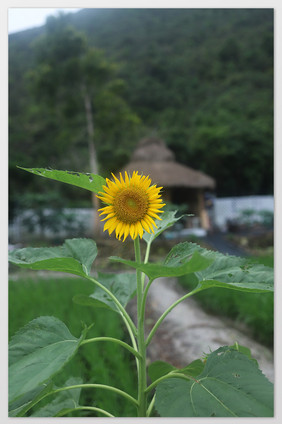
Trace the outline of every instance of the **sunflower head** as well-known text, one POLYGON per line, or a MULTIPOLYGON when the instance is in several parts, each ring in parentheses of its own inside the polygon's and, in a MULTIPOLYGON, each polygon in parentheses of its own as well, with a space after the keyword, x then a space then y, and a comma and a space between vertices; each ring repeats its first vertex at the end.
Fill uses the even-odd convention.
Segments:
POLYGON ((159 193, 162 187, 151 186, 151 178, 139 175, 135 170, 130 178, 126 171, 123 179, 120 172, 120 180, 113 174, 113 181, 106 179, 107 185, 103 186, 104 192, 99 192, 97 197, 108 205, 99 210, 101 215, 107 215, 102 221, 106 221, 103 231, 108 230, 110 235, 115 229, 116 237, 120 240, 123 235, 123 242, 129 234, 133 240, 139 235, 142 238, 144 230, 150 233, 155 231, 153 226, 157 227, 153 219, 162 219, 157 215, 164 212, 160 210, 165 205, 162 201, 161 197, 159 193))

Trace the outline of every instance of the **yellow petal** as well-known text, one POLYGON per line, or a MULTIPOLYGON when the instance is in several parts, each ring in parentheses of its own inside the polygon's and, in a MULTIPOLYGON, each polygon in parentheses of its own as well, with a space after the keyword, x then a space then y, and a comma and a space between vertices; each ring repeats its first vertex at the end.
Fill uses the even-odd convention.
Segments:
POLYGON ((109 229, 108 228, 109 235, 111 235, 113 231, 114 231, 116 227, 116 223, 115 223, 111 225, 109 229))
POLYGON ((151 212, 159 213, 163 213, 164 211, 159 210, 156 208, 154 208, 150 207, 149 210, 151 212))
POLYGON ((112 174, 112 175, 115 181, 116 185, 120 188, 122 187, 122 184, 121 183, 113 173, 112 174))
POLYGON ((120 173, 120 180, 123 186, 125 186, 125 181, 123 179, 121 172, 120 173))
POLYGON ((125 181, 126 185, 129 185, 129 181, 130 183, 129 178, 127 173, 125 170, 125 181))
POLYGON ((116 224, 117 220, 116 218, 112 218, 110 219, 105 223, 104 227, 104 231, 111 227, 112 225, 116 224))
POLYGON ((146 217, 157 229, 157 226, 152 218, 148 215, 146 217))
POLYGON ((114 211, 113 206, 108 206, 98 209, 98 211, 102 211, 104 212, 99 215, 101 215, 105 213, 110 213, 114 211))
POLYGON ((114 199, 113 198, 113 197, 105 193, 105 194, 102 195, 104 196, 98 196, 97 194, 97 197, 106 203, 112 204, 114 199))
POLYGON ((128 224, 126 224, 124 231, 124 237, 123 241, 125 241, 125 240, 128 236, 130 228, 130 225, 128 224))
POLYGON ((142 219, 141 222, 142 225, 146 232, 147 231, 149 234, 150 232, 150 228, 148 224, 146 223, 145 219, 142 219))
POLYGON ((116 235, 118 238, 119 234, 119 233, 123 225, 123 223, 121 222, 119 222, 116 227, 116 235))
POLYGON ((138 221, 136 224, 136 230, 142 240, 143 232, 144 232, 142 226, 140 222, 138 221))
POLYGON ((135 226, 136 225, 132 224, 130 226, 130 235, 132 239, 133 239, 137 238, 133 236, 135 236, 135 226))
POLYGON ((143 219, 145 222, 146 222, 150 229, 150 230, 154 232, 154 230, 152 224, 149 220, 147 216, 143 219))
POLYGON ((101 220, 102 222, 115 216, 116 215, 114 212, 110 214, 107 215, 109 216, 107 216, 101 220))

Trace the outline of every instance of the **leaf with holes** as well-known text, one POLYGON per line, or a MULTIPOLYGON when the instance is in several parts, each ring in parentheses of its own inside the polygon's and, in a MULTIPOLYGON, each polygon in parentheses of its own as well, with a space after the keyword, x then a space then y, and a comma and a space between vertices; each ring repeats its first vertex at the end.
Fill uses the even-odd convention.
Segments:
POLYGON ((103 185, 106 185, 106 181, 102 176, 91 173, 84 173, 69 171, 56 170, 45 168, 29 168, 17 167, 19 168, 39 176, 76 186, 97 193, 103 191, 103 185))
POLYGON ((158 384, 156 391, 156 400, 155 405, 157 410, 161 417, 273 417, 273 386, 261 372, 254 361, 250 360, 247 356, 227 346, 217 349, 217 350, 209 355, 205 366, 203 372, 194 378, 194 380, 186 380, 178 378, 169 378, 158 384))
POLYGON ((55 317, 44 316, 35 319, 22 328, 11 340, 9 344, 9 402, 13 402, 21 396, 35 389, 49 379, 61 369, 72 357, 76 353, 82 338, 78 339, 72 335, 64 323, 55 317))
POLYGON ((29 248, 17 249, 9 252, 9 261, 12 263, 21 267, 36 270, 48 270, 65 272, 81 276, 88 276, 90 272, 92 264, 97 255, 97 247, 95 242, 90 239, 70 239, 65 241, 63 246, 38 248, 29 248))
POLYGON ((186 242, 175 245, 166 258, 165 263, 174 264, 178 265, 180 257, 184 261, 197 251, 202 257, 211 261, 209 266, 196 271, 195 275, 198 281, 198 289, 202 290, 214 287, 220 287, 243 291, 264 292, 273 291, 274 287, 274 277, 272 268, 257 264, 249 263, 247 259, 233 256, 225 255, 218 252, 214 252, 201 247, 193 243, 186 242))

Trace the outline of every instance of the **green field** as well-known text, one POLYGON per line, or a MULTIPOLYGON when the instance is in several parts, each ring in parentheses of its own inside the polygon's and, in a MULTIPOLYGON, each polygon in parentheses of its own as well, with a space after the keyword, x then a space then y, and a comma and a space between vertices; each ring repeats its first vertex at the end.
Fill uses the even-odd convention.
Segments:
MULTIPOLYGON (((79 337, 84 323, 88 326, 94 322, 93 328, 89 332, 87 337, 109 336, 119 338, 129 342, 123 323, 117 314, 109 310, 99 309, 77 305, 72 302, 73 296, 78 293, 89 294, 93 292, 93 285, 84 279, 68 277, 48 278, 37 278, 36 272, 33 277, 24 277, 15 280, 11 279, 9 283, 9 338, 13 335, 17 330, 36 317, 46 315, 57 317, 66 324, 74 336, 79 337)), ((88 344, 80 348, 76 356, 69 362, 61 373, 57 375, 54 380, 57 385, 64 383, 69 376, 77 376, 82 378, 84 383, 98 383, 112 385, 126 391, 136 397, 135 361, 133 355, 118 345, 108 342, 100 342, 98 343, 88 344)), ((136 408, 125 399, 120 397, 114 393, 107 391, 83 389, 81 393, 80 404, 100 407, 107 410, 116 416, 136 416, 136 408)), ((79 416, 96 416, 90 413, 79 412, 79 416)))
MULTIPOLYGON (((214 288, 211 290, 205 290, 195 295, 195 300, 199 302, 206 311, 213 314, 230 318, 238 323, 242 323, 246 324, 251 334, 257 341, 262 343, 269 347, 273 347, 274 319, 274 298, 273 293, 253 293, 241 292, 234 290, 228 290, 221 288, 214 288)), ((267 256, 249 258, 251 262, 258 262, 267 266, 273 267, 274 258, 272 254, 267 256)), ((190 276, 184 276, 179 279, 180 284, 190 289, 195 287, 195 283, 192 281, 190 276)))

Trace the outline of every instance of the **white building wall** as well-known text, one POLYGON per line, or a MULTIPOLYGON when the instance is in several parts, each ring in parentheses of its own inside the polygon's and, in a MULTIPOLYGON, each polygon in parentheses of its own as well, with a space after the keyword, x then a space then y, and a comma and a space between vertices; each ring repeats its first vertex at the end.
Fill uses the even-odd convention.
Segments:
POLYGON ((214 221, 216 226, 223 231, 227 230, 226 229, 226 224, 227 220, 231 220, 238 219, 240 216, 242 211, 248 209, 253 210, 258 212, 261 211, 266 210, 274 212, 274 197, 270 195, 266 195, 264 196, 252 196, 234 197, 218 198, 214 199, 214 221))

